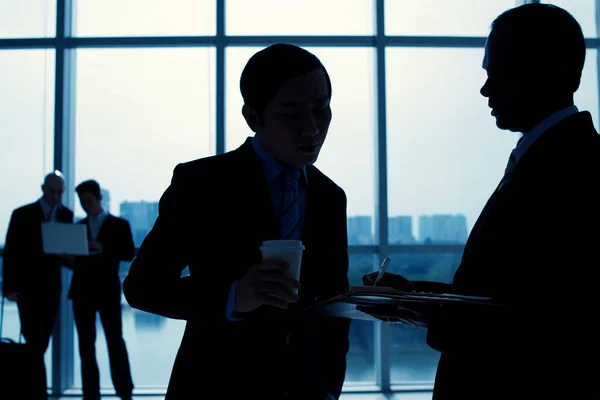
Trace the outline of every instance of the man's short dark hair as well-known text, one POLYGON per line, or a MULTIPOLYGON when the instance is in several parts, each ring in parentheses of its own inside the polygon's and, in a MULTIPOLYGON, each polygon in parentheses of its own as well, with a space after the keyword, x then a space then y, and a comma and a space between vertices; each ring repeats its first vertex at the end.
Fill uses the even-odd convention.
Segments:
POLYGON ((245 104, 251 106, 261 117, 266 106, 275 96, 286 81, 317 69, 321 69, 325 74, 329 96, 331 99, 331 84, 329 75, 321 62, 315 55, 304 49, 294 45, 282 43, 278 43, 270 46, 254 54, 247 63, 241 75, 240 88, 245 104))
POLYGON ((93 180, 88 180, 81 183, 76 187, 76 191, 79 196, 80 196, 85 193, 91 193, 94 197, 99 198, 101 194, 101 191, 100 186, 97 181, 93 180))
POLYGON ((532 3, 519 6, 506 11, 496 18, 492 24, 492 31, 500 29, 511 37, 510 46, 529 61, 523 65, 541 66, 539 72, 552 74, 554 79, 562 80, 566 85, 566 89, 576 91, 579 85, 586 55, 584 35, 578 22, 568 11, 551 4, 532 3))

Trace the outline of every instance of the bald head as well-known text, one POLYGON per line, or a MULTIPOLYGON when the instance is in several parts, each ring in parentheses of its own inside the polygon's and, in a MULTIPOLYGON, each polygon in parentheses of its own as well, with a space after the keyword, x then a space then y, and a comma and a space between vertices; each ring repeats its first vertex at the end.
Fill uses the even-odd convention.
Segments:
POLYGON ((42 186, 43 198, 45 202, 54 207, 60 204, 61 198, 65 190, 65 182, 63 177, 60 172, 57 171, 46 175, 42 186))

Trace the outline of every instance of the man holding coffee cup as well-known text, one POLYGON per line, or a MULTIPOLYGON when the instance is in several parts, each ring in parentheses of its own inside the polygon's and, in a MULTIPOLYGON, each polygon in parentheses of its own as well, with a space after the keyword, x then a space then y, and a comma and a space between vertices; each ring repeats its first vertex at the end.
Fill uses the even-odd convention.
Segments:
POLYGON ((300 47, 277 43, 260 51, 250 58, 242 73, 240 87, 244 102, 242 114, 255 135, 234 151, 177 165, 172 182, 160 200, 158 220, 143 243, 124 283, 124 292, 130 306, 168 317, 188 320, 186 330, 173 370, 166 400, 187 399, 195 393, 204 392, 227 376, 232 385, 216 388, 219 396, 227 398, 258 397, 265 399, 334 399, 339 398, 345 375, 348 346, 349 320, 311 317, 300 312, 303 308, 344 292, 348 287, 348 263, 346 221, 346 197, 344 191, 312 165, 316 161, 327 134, 332 115, 330 107, 331 83, 326 70, 317 57, 300 47), (181 271, 189 265, 190 276, 181 277, 181 271))

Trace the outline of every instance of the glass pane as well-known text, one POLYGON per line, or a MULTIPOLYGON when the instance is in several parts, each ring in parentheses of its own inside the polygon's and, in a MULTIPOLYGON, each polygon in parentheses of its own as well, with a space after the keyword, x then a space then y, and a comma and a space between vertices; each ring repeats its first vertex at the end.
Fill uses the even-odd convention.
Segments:
POLYGON ((53 165, 53 156, 54 136, 53 131, 54 117, 54 50, 6 50, 0 52, 0 142, 2 146, 0 161, 0 187, 10 189, 4 190, 0 204, 0 247, 4 246, 5 236, 13 209, 38 200, 42 194, 40 186, 46 173, 51 172, 53 165))
POLYGON ((30 0, 26 1, 10 0, 4 0, 0 2, 0 38, 21 38, 44 37, 51 37, 56 35, 56 0, 30 0))
MULTIPOLYGON (((350 327, 350 348, 347 357, 346 385, 358 383, 374 384, 376 378, 374 344, 375 333, 374 328, 374 322, 370 321, 352 320, 350 327)), ((371 254, 350 254, 349 280, 351 285, 362 285, 362 276, 374 270, 376 263, 376 256, 371 254)))
POLYGON ((74 0, 75 4, 74 24, 76 36, 175 36, 214 35, 216 31, 215 0, 168 0, 128 0, 124 1, 116 0, 74 0))
MULTIPOLYGON (((138 246, 153 224, 157 214, 156 203, 170 182, 174 166, 178 163, 214 154, 214 81, 214 49, 155 49, 77 50, 76 139, 76 183, 89 179, 96 179, 107 192, 105 207, 113 214, 129 219, 138 246)), ((128 347, 134 384, 138 387, 167 385, 172 365, 185 323, 181 321, 166 320, 130 309, 123 299, 124 337, 128 347)), ((97 349, 102 386, 112 386, 105 347, 98 344, 97 349)), ((81 385, 79 363, 77 356, 75 379, 76 387, 81 385)), ((85 215, 76 200, 76 219, 85 215)), ((127 275, 128 263, 122 263, 121 280, 127 275)), ((103 337, 101 329, 98 336, 103 337)))
MULTIPOLYGON (((498 130, 488 108, 486 99, 480 95, 479 90, 487 75, 481 67, 483 49, 431 49, 393 48, 387 50, 387 85, 389 208, 389 218, 404 217, 412 221, 412 236, 418 241, 453 243, 463 242, 484 205, 502 177, 508 157, 519 136, 515 133, 498 130)), ((397 242, 403 242, 399 238, 391 237, 397 242)))
POLYGON ((370 35, 374 33, 374 0, 354 0, 350 2, 346 0, 282 0, 226 0, 226 29, 228 35, 370 35))
POLYGON ((555 0, 551 1, 542 1, 542 3, 550 3, 559 7, 563 8, 572 14, 574 18, 578 21, 586 37, 597 37, 596 0, 555 0))
MULTIPOLYGON (((418 242, 463 243, 487 200, 501 179, 510 152, 516 144, 520 134, 498 129, 487 105, 487 100, 478 92, 486 79, 486 72, 480 67, 484 49, 406 49, 395 48, 387 50, 388 163, 390 231, 394 223, 391 218, 404 217, 412 222, 412 235, 418 242), (439 73, 440 65, 444 70, 444 74, 439 73)), ((598 97, 596 49, 588 52, 580 89, 574 98, 580 110, 590 110, 598 127, 598 97)), ((402 243, 402 237, 390 236, 391 242, 402 243)), ((406 236, 411 232, 403 231, 406 236)))
MULTIPOLYGON (((374 135, 375 129, 373 48, 306 48, 318 56, 327 69, 332 82, 332 97, 331 104, 333 116, 326 142, 315 165, 345 190, 348 200, 348 214, 350 218, 357 216, 367 216, 369 226, 373 217, 374 203, 374 135)), ((242 70, 248 59, 260 48, 232 48, 227 50, 226 91, 226 142, 228 151, 234 149, 241 145, 247 136, 252 135, 241 113, 243 102, 239 89, 239 81, 242 70)), ((359 226, 364 234, 364 224, 349 224, 349 237, 357 236, 352 226, 359 226)), ((368 234, 372 235, 370 228, 368 234)), ((367 238, 372 242, 372 237, 367 238)))
MULTIPOLYGON (((426 342, 426 330, 400 324, 393 324, 391 328, 391 347, 390 351, 391 363, 390 379, 392 384, 432 383, 434 379, 440 354, 428 346, 426 342)), ((459 253, 432 253, 410 254, 402 253, 392 254, 389 271, 400 274, 412 280, 426 280, 450 283, 463 255, 459 253)))
MULTIPOLYGON (((2 143, 2 156, 0 160, 0 186, 11 189, 3 191, 3 199, 0 203, 0 248, 4 247, 5 238, 12 211, 18 207, 35 201, 42 195, 40 186, 46 173, 52 170, 54 139, 53 129, 54 115, 54 50, 19 50, 17 51, 0 51, 0 120, 2 124, 0 131, 0 143, 2 143)), ((19 341, 20 324, 16 304, 6 300, 2 337, 19 341)), ((51 385, 52 339, 45 357, 48 384, 51 385)), ((2 257, 0 257, 0 294, 2 275, 2 257)))
POLYGON ((387 35, 416 36, 487 36, 492 22, 497 16, 507 9, 514 7, 522 2, 515 0, 487 0, 483 1, 461 0, 444 1, 434 0, 408 1, 385 0, 385 31, 387 35))

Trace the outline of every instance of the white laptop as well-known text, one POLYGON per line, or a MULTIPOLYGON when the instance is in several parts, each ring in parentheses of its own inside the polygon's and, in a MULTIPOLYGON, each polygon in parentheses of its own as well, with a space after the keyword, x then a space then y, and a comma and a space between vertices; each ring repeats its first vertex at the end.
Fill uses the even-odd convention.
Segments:
POLYGON ((53 222, 42 222, 42 240, 44 253, 50 254, 73 255, 79 256, 84 255, 89 255, 87 232, 87 226, 84 224, 80 224, 53 222))

